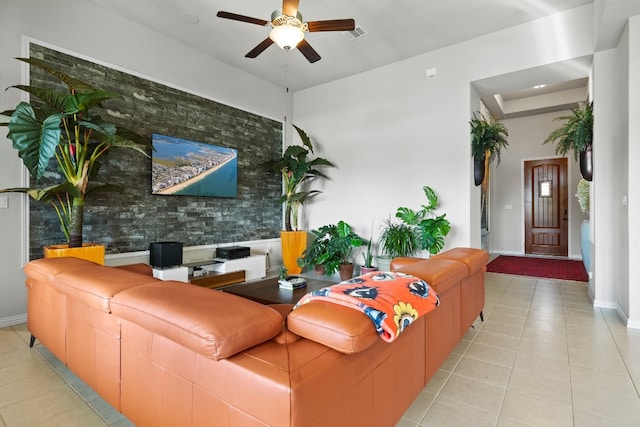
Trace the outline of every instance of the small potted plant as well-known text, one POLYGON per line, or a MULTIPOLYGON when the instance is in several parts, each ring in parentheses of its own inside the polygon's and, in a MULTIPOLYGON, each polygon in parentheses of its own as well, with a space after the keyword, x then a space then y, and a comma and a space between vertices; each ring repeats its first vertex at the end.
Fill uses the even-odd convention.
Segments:
POLYGON ((364 240, 353 231, 350 225, 343 221, 340 221, 336 224, 325 225, 311 232, 317 237, 312 244, 305 252, 301 258, 300 263, 305 266, 309 266, 322 265, 326 275, 330 276, 339 271, 342 280, 346 280, 353 276, 354 265, 351 260, 351 256, 353 249, 364 245, 364 240))
POLYGON ((313 153, 313 145, 306 132, 297 126, 293 125, 299 136, 303 145, 292 145, 287 148, 281 157, 272 166, 273 170, 281 174, 283 179, 284 192, 279 201, 285 204, 285 229, 281 234, 281 239, 283 260, 288 269, 295 274, 301 273, 301 267, 296 263, 306 246, 307 232, 299 229, 299 207, 310 198, 320 193, 320 190, 313 190, 303 189, 304 185, 318 178, 328 178, 321 168, 335 166, 331 162, 321 157, 311 158, 307 157, 313 153))
POLYGON ((593 129, 594 118, 593 117, 593 102, 588 103, 582 103, 577 107, 573 109, 571 115, 556 117, 556 121, 565 121, 564 125, 550 133, 544 143, 556 143, 556 153, 566 157, 568 152, 572 151, 574 155, 574 159, 580 162, 580 170, 583 178, 588 181, 592 180, 593 167, 592 164, 592 151, 593 129))
POLYGON ((365 274, 371 272, 376 271, 377 267, 373 266, 373 256, 372 243, 372 239, 369 239, 366 244, 366 250, 362 253, 363 259, 363 264, 360 269, 361 270, 361 274, 365 274))
POLYGON ((364 245, 363 239, 354 232, 349 224, 341 220, 336 224, 336 236, 332 237, 328 242, 327 249, 328 256, 323 264, 327 275, 331 275, 338 271, 341 279, 342 280, 347 280, 353 277, 354 266, 351 260, 351 256, 353 249, 364 245))
MULTIPOLYGON (((11 117, 9 122, 0 124, 9 128, 8 135, 33 180, 38 182, 53 165, 62 173, 63 179, 61 183, 42 188, 9 188, 0 192, 19 192, 26 193, 35 199, 52 203, 57 212, 61 227, 68 241, 68 249, 83 248, 83 215, 86 197, 92 192, 122 191, 118 186, 107 184, 92 186, 90 182, 98 168, 100 158, 112 148, 118 147, 132 149, 146 156, 150 144, 148 140, 126 129, 104 121, 100 116, 92 112, 92 108, 121 95, 95 88, 56 69, 44 61, 34 58, 17 58, 31 66, 43 70, 67 85, 67 91, 24 85, 11 86, 26 92, 38 99, 39 103, 20 102, 14 110, 4 111, 0 115, 11 117)), ((102 246, 102 259, 104 256, 104 247, 102 246)))
POLYGON ((408 257, 414 254, 418 249, 416 240, 416 236, 411 227, 397 219, 387 218, 383 224, 378 246, 379 255, 375 257, 380 271, 389 271, 390 262, 395 258, 402 257, 408 257))
POLYGON ((508 146, 508 131, 503 123, 486 117, 479 113, 474 113, 473 119, 469 122, 471 127, 471 153, 474 160, 474 180, 476 187, 485 181, 486 172, 491 162, 495 159, 500 163, 501 159, 501 150, 508 146))

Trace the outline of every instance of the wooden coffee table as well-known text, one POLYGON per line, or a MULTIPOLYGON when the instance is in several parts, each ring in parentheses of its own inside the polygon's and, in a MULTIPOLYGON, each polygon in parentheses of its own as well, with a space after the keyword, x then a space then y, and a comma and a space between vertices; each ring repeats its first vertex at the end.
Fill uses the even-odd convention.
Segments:
POLYGON ((219 288, 220 290, 249 299, 264 304, 296 304, 306 293, 317 290, 336 283, 328 280, 315 279, 304 277, 307 282, 307 286, 301 289, 291 290, 280 289, 278 285, 278 277, 272 277, 261 280, 228 286, 223 288, 219 288))

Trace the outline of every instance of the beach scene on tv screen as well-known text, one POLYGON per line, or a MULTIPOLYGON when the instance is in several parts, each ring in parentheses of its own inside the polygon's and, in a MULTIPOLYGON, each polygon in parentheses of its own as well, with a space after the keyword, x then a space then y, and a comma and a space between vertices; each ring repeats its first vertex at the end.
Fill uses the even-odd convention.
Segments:
POLYGON ((237 197, 237 150, 230 148, 158 134, 152 134, 152 141, 154 149, 152 153, 152 194, 163 195, 178 195, 224 197, 237 197))

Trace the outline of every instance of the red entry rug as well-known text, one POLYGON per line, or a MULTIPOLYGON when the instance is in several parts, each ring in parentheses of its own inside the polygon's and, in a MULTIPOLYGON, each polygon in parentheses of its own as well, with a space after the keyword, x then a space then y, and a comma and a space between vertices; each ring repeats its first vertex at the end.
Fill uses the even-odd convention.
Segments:
POLYGON ((546 258, 508 256, 500 255, 487 265, 487 272, 501 273, 508 274, 577 281, 588 282, 588 276, 582 261, 546 258))

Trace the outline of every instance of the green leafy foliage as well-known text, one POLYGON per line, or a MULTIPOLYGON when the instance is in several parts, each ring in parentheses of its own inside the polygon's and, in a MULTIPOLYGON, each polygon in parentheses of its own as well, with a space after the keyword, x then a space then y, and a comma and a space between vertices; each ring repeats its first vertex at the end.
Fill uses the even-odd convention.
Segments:
POLYGON ((419 250, 426 250, 435 255, 444 248, 445 238, 451 230, 450 222, 446 218, 446 214, 436 215, 435 211, 439 204, 439 199, 433 188, 424 185, 423 190, 429 204, 422 205, 420 210, 416 210, 406 207, 398 207, 395 217, 398 221, 390 219, 385 222, 380 240, 382 252, 391 258, 412 256, 419 250))
POLYGON ((341 265, 350 264, 353 249, 357 247, 363 246, 365 241, 353 231, 350 225, 341 220, 336 224, 330 224, 311 231, 315 238, 311 245, 307 248, 298 261, 299 265, 306 267, 321 265, 325 267, 325 274, 332 275, 338 271, 341 265))
POLYGON ((64 176, 65 181, 58 185, 40 189, 29 188, 0 190, 0 192, 25 192, 35 199, 51 202, 56 210, 63 230, 71 247, 82 246, 83 207, 86 195, 93 191, 122 191, 116 186, 107 183, 91 189, 89 182, 99 168, 99 158, 113 147, 129 148, 146 155, 150 145, 150 140, 111 123, 104 122, 99 115, 91 114, 90 109, 102 103, 121 96, 113 92, 97 89, 56 69, 44 61, 34 58, 17 58, 20 60, 45 71, 67 85, 68 93, 41 87, 25 85, 16 85, 11 87, 23 91, 40 100, 40 104, 19 103, 14 110, 5 111, 1 115, 10 116, 9 122, 0 123, 9 129, 8 135, 33 180, 37 182, 41 179, 49 167, 51 159, 55 158, 59 170, 64 176))
POLYGON ((469 122, 471 127, 471 151, 472 157, 479 159, 484 158, 488 151, 491 163, 496 158, 499 166, 501 159, 501 153, 502 149, 506 149, 508 145, 507 136, 508 138, 508 131, 504 124, 499 121, 495 121, 487 118, 483 115, 475 112, 473 119, 469 122))
POLYGON ((302 191, 301 188, 307 182, 319 178, 328 179, 328 176, 319 168, 324 167, 334 167, 333 163, 321 157, 317 157, 312 159, 307 157, 313 153, 313 146, 310 139, 304 130, 294 125, 293 125, 304 145, 292 145, 288 147, 283 154, 283 156, 272 165, 272 169, 282 174, 284 185, 284 193, 279 200, 280 203, 285 203, 285 228, 287 231, 298 230, 299 208, 305 201, 321 192, 318 190, 312 190, 302 191))
POLYGON ((573 151, 575 161, 578 161, 579 153, 587 148, 592 146, 593 134, 593 102, 588 103, 582 103, 577 107, 572 110, 572 115, 556 117, 555 121, 565 121, 564 125, 551 132, 543 144, 550 143, 556 143, 556 153, 565 156, 568 152, 573 151))

